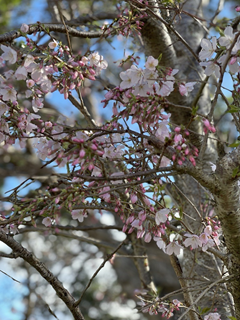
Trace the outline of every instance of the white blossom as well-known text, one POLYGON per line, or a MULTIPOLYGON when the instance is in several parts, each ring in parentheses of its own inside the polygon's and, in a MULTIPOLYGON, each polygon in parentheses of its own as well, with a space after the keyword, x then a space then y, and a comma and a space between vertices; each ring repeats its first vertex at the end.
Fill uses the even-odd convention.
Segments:
POLYGON ((180 253, 180 249, 182 248, 178 243, 174 241, 175 242, 171 242, 167 245, 166 249, 166 253, 169 255, 176 254, 174 255, 179 255, 180 253))
POLYGON ((216 49, 216 37, 214 37, 213 36, 212 41, 206 39, 202 39, 201 44, 202 49, 199 54, 199 57, 201 61, 211 58, 216 49))
POLYGON ((166 208, 162 209, 156 212, 155 219, 157 225, 160 225, 160 223, 165 223, 167 221, 168 215, 170 211, 170 209, 169 209, 166 208))
POLYGON ((1 45, 1 49, 2 49, 4 53, 1 56, 4 60, 9 62, 9 64, 13 64, 16 63, 17 59, 17 52, 10 47, 4 46, 6 45, 1 45))

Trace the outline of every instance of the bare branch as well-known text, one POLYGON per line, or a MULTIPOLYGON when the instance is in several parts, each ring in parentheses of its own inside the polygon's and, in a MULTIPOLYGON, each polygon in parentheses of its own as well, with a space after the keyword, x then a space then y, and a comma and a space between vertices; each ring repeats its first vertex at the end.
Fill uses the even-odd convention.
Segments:
POLYGON ((18 253, 20 257, 28 263, 41 274, 41 275, 53 288, 58 296, 66 305, 72 314, 75 320, 85 320, 78 306, 74 306, 75 300, 69 292, 65 289, 60 281, 48 270, 44 264, 40 261, 30 252, 10 236, 5 234, 3 230, 0 229, 0 240, 10 247, 13 251, 18 253))
MULTIPOLYGON (((67 26, 67 30, 70 35, 80 38, 87 38, 91 39, 92 38, 96 38, 105 37, 104 33, 102 31, 96 32, 85 32, 79 31, 71 27, 67 26)), ((0 43, 11 42, 15 39, 16 39, 22 36, 21 32, 17 30, 9 32, 8 32, 0 36, 0 43)), ((64 25, 56 24, 47 24, 47 23, 43 25, 46 29, 47 27, 49 31, 62 33, 66 33, 66 29, 64 25)), ((30 25, 29 28, 28 34, 32 34, 36 32, 41 32, 43 31, 41 26, 40 24, 38 25, 30 25)))

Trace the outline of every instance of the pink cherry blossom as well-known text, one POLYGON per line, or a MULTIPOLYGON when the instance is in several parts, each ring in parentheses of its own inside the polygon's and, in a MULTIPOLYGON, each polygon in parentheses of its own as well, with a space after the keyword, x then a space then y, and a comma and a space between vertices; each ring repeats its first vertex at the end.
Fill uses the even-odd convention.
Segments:
POLYGON ((201 61, 200 66, 205 67, 206 67, 205 72, 206 75, 209 76, 213 74, 215 74, 218 79, 220 76, 220 67, 213 61, 209 61, 207 62, 202 62, 201 61))
MULTIPOLYGON (((159 90, 156 90, 156 93, 163 97, 167 96, 171 95, 170 94, 174 89, 174 82, 172 81, 163 81, 159 90)), ((157 86, 159 84, 156 84, 156 88, 157 86)))
POLYGON ((175 241, 172 241, 174 242, 170 242, 167 246, 166 249, 166 253, 169 255, 176 254, 174 255, 179 255, 180 253, 180 251, 182 247, 175 241))
POLYGON ((41 109, 43 106, 43 98, 33 98, 32 103, 32 107, 34 111, 34 112, 38 112, 40 108, 41 109))
POLYGON ((191 82, 184 84, 180 84, 179 89, 180 94, 183 96, 188 96, 189 92, 191 92, 194 88, 194 84, 195 86, 196 82, 191 82))
POLYGON ((222 46, 226 46, 224 47, 229 48, 231 45, 233 41, 235 36, 233 32, 233 28, 229 26, 225 28, 224 33, 225 36, 219 38, 219 44, 222 46))
POLYGON ((48 227, 52 225, 52 221, 50 217, 45 217, 42 222, 46 227, 48 227))
POLYGON ((208 59, 210 59, 215 51, 216 51, 217 46, 216 48, 217 41, 216 43, 216 37, 214 37, 213 36, 212 41, 206 39, 202 39, 201 44, 202 49, 199 54, 199 57, 201 61, 208 59))
POLYGON ((141 83, 135 86, 135 88, 133 92, 135 96, 136 95, 137 96, 138 95, 142 97, 146 97, 148 96, 148 92, 152 89, 150 89, 148 84, 146 82, 142 82, 144 83, 141 83))
POLYGON ((206 252, 208 248, 214 247, 216 244, 213 239, 207 239, 209 240, 205 243, 203 243, 202 247, 202 251, 205 252, 206 252))
POLYGON ((158 60, 151 56, 150 55, 147 59, 146 63, 145 64, 145 68, 149 69, 150 70, 155 70, 157 65, 158 65, 158 60))
POLYGON ((154 237, 154 239, 156 242, 157 246, 165 252, 166 247, 166 243, 164 241, 161 237, 154 237))
POLYGON ((221 320, 221 317, 219 313, 209 313, 209 314, 204 316, 204 320, 221 320))
POLYGON ((148 86, 150 86, 154 84, 158 77, 157 71, 156 73, 154 70, 146 69, 144 69, 142 73, 143 73, 143 80, 147 82, 148 86))
POLYGON ((198 236, 196 235, 188 234, 183 235, 188 238, 182 243, 186 246, 185 247, 191 246, 192 249, 195 249, 202 246, 202 243, 198 236))
POLYGON ((27 24, 23 23, 20 28, 21 32, 26 33, 29 31, 29 26, 27 24))
POLYGON ((25 67, 19 66, 15 73, 15 75, 14 73, 16 79, 19 80, 25 80, 27 76, 27 71, 25 67))
POLYGON ((142 230, 142 221, 138 219, 135 219, 131 224, 131 226, 139 230, 142 230))
POLYGON ((1 56, 4 60, 9 62, 9 64, 13 64, 16 63, 17 59, 17 52, 10 47, 4 46, 6 45, 1 45, 1 48, 4 53, 1 56))
POLYGON ((35 82, 31 79, 27 80, 26 79, 26 84, 28 88, 32 88, 34 86, 35 82))
POLYGON ((0 117, 7 111, 9 110, 9 106, 8 108, 7 104, 3 103, 5 102, 0 101, 0 117))
POLYGON ((155 219, 157 225, 160 225, 160 223, 165 223, 167 221, 169 212, 170 212, 170 209, 165 208, 163 209, 162 209, 156 212, 155 219))
POLYGON ((2 99, 5 101, 10 101, 8 100, 12 101, 12 102, 17 100, 17 93, 15 89, 11 87, 7 87, 4 89, 0 89, 0 95, 2 95, 2 99))
POLYGON ((205 227, 204 232, 205 233, 210 236, 211 234, 212 236, 212 227, 209 225, 205 227))
POLYGON ((101 57, 98 52, 94 52, 88 56, 88 60, 90 64, 90 66, 94 66, 94 65, 96 66, 99 62, 101 58, 101 57))
POLYGON ((28 68, 26 67, 29 67, 33 62, 34 64, 34 57, 31 55, 27 55, 24 62, 24 67, 28 68))
POLYGON ((54 40, 53 41, 48 44, 48 45, 50 49, 54 49, 58 46, 58 42, 54 40))
POLYGON ((161 141, 165 141, 165 138, 168 137, 169 137, 169 130, 167 126, 168 125, 168 121, 163 121, 158 124, 158 128, 155 134, 161 141))
POLYGON ((140 69, 134 65, 132 65, 131 68, 125 71, 120 73, 120 77, 123 81, 120 83, 120 87, 121 89, 125 89, 130 88, 140 82, 141 82, 142 76, 142 69, 140 69))
POLYGON ((87 212, 83 211, 85 210, 79 209, 75 209, 77 210, 72 210, 71 214, 73 219, 76 220, 80 221, 78 222, 83 222, 84 218, 88 217, 87 216, 87 212))

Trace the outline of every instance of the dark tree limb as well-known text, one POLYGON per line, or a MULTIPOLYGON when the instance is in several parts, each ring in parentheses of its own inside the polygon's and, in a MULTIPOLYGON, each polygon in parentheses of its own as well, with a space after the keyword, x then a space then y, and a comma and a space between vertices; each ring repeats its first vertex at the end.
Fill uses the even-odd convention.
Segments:
POLYGON ((10 236, 6 234, 0 229, 0 240, 13 250, 14 253, 16 253, 29 264, 40 273, 40 274, 52 287, 55 291, 58 296, 65 304, 72 314, 75 320, 85 320, 78 306, 75 306, 75 300, 70 293, 66 290, 62 284, 47 268, 47 267, 30 252, 10 236))

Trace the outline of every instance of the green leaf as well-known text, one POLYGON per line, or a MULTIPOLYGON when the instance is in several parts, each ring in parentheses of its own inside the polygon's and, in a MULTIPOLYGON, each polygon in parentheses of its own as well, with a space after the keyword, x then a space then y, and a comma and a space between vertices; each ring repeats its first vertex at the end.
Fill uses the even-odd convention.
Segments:
POLYGON ((240 175, 240 172, 239 167, 237 167, 233 169, 232 176, 234 178, 240 175))
POLYGON ((227 146, 230 147, 234 148, 239 146, 240 145, 240 141, 237 141, 229 145, 227 146))
POLYGON ((158 58, 158 59, 159 64, 162 58, 162 53, 161 53, 158 58))
POLYGON ((237 320, 235 317, 231 316, 227 317, 231 320, 237 320))
POLYGON ((210 311, 212 309, 208 307, 202 308, 198 306, 198 308, 200 315, 202 315, 210 311))
POLYGON ((196 106, 192 108, 192 112, 191 113, 192 115, 196 115, 198 108, 198 106, 196 106))
POLYGON ((229 113, 233 113, 240 112, 240 109, 234 105, 230 105, 229 107, 231 108, 227 111, 229 113))

